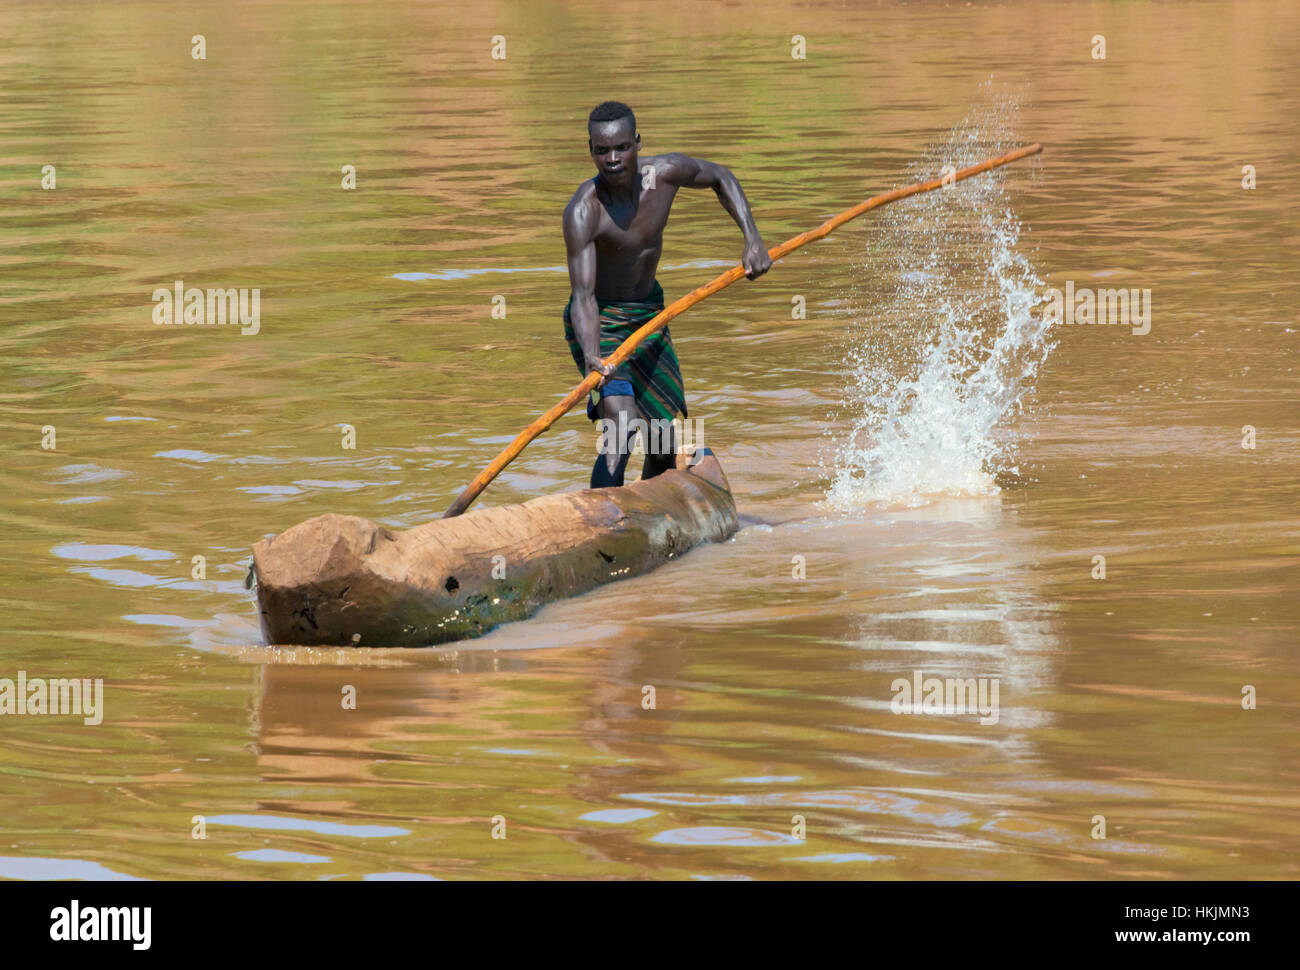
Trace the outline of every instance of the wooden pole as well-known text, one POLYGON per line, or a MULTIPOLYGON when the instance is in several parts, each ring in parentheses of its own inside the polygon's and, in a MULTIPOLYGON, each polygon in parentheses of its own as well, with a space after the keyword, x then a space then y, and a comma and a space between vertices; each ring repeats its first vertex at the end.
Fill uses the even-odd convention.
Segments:
MULTIPOLYGON (((466 487, 443 516, 449 518, 462 514, 486 487, 527 445, 600 384, 603 378, 599 372, 593 371, 560 401, 527 427, 481 472, 466 487)), ((769 250, 769 255, 774 263, 802 246, 825 237, 841 226, 875 208, 907 197, 941 188, 946 182, 940 177, 901 188, 873 197, 829 219, 819 227, 796 236, 769 250)), ((744 266, 738 265, 672 303, 631 335, 604 363, 613 370, 629 358, 641 342, 690 307, 745 276, 744 266)), ((1041 152, 1043 145, 1036 143, 959 170, 949 180, 959 181, 1041 152)))

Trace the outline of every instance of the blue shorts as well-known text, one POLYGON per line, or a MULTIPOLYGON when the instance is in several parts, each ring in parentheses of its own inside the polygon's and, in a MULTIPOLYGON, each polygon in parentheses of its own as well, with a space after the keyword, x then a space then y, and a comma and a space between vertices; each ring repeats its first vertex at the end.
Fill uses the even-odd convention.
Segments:
MULTIPOLYGON (((634 396, 634 390, 630 381, 622 379, 611 379, 606 382, 599 392, 603 396, 617 396, 621 395, 634 396)), ((587 414, 590 420, 595 421, 599 418, 595 396, 596 391, 591 393, 587 405, 587 414)))

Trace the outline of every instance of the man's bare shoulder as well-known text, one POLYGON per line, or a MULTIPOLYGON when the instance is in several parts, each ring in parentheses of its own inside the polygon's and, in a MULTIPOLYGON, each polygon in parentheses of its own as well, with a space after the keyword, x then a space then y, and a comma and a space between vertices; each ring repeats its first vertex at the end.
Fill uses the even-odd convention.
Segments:
POLYGON ((566 218, 570 213, 580 213, 591 208, 599 203, 594 179, 588 179, 579 185, 565 209, 566 218))
POLYGON ((705 188, 715 186, 718 167, 715 163, 681 153, 673 152, 654 157, 656 161, 656 177, 667 183, 675 186, 705 188))
POLYGON ((582 224, 589 222, 593 216, 598 213, 599 201, 594 180, 589 179, 583 182, 577 189, 564 210, 564 221, 566 225, 571 223, 582 224))

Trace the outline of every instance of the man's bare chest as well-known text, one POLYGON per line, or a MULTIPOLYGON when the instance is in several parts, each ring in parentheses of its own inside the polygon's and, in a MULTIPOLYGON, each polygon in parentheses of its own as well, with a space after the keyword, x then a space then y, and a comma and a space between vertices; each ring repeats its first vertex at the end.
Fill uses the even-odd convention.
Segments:
POLYGON ((674 193, 669 186, 662 186, 652 191, 642 193, 638 203, 617 205, 601 202, 601 214, 595 238, 598 247, 607 251, 642 247, 658 243, 668 220, 674 193))

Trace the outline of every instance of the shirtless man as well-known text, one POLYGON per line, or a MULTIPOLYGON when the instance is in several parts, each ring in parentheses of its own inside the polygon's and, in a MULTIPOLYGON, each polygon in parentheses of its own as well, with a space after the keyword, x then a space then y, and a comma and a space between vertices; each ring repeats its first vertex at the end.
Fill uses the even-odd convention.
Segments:
MULTIPOLYGON (((602 363, 624 338, 663 309, 663 294, 654 276, 662 253, 662 235, 677 188, 711 188, 745 235, 742 263, 749 280, 768 271, 772 263, 740 185, 730 170, 718 164, 676 153, 638 157, 641 142, 632 110, 620 102, 604 102, 589 117, 589 149, 599 174, 581 185, 564 211, 563 226, 572 296, 565 311, 566 333, 572 356, 584 376, 594 370, 602 374, 600 401, 588 405, 588 417, 608 419, 607 428, 633 428, 633 419, 671 421, 677 412, 687 415, 680 373, 667 326, 642 343, 632 357, 615 371, 602 363)), ((591 478, 591 488, 622 485, 634 433, 599 454, 591 478)), ((666 434, 649 436, 641 479, 649 479, 675 466, 676 441, 669 423, 666 434)))

